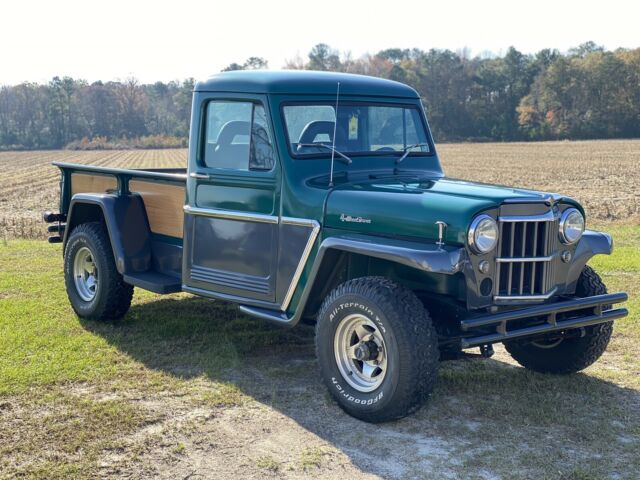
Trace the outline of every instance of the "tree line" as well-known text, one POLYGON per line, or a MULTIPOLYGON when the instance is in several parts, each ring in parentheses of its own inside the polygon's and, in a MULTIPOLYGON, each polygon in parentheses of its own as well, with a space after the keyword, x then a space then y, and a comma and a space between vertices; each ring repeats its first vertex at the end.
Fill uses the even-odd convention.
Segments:
POLYGON ((0 87, 0 149, 29 149, 62 148, 70 144, 81 145, 83 139, 98 145, 113 143, 131 146, 139 145, 153 147, 184 145, 188 136, 192 92, 194 87, 194 79, 189 79, 182 82, 156 83, 143 85, 133 78, 123 81, 89 83, 83 80, 55 77, 47 84, 28 83, 0 87), (152 141, 134 142, 130 140, 146 138, 152 141), (177 143, 175 139, 186 139, 177 143))
MULTIPOLYGON (((511 46, 503 56, 487 55, 470 56, 467 51, 404 49, 389 49, 355 59, 324 44, 314 46, 305 58, 295 58, 286 62, 285 68, 338 71, 371 75, 404 82, 414 87, 423 98, 436 141, 498 141, 640 137, 640 48, 608 51, 590 41, 564 53, 549 48, 533 54, 523 54, 511 46)), ((185 139, 188 135, 193 78, 180 82, 141 84, 135 79, 103 83, 54 77, 47 85, 29 83, 0 87, 0 148, 60 148, 75 142, 102 139, 103 143, 120 139, 152 138, 158 140, 143 142, 145 146, 172 146, 175 142, 162 145, 163 137, 185 139)), ((251 57, 243 63, 232 63, 225 70, 268 68, 267 62, 259 57, 251 57)))

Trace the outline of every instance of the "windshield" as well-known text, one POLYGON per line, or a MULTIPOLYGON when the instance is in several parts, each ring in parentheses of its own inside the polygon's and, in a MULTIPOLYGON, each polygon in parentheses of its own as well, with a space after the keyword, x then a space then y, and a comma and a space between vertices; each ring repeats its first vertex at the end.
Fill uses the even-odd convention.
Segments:
POLYGON ((338 121, 335 125, 335 104, 290 104, 283 107, 284 118, 291 150, 294 156, 326 155, 331 153, 329 149, 314 146, 313 144, 332 145, 335 126, 336 136, 335 150, 351 155, 364 154, 383 154, 401 155, 405 153, 414 154, 430 154, 431 150, 427 132, 419 111, 415 106, 404 106, 356 103, 340 103, 338 107, 338 121))

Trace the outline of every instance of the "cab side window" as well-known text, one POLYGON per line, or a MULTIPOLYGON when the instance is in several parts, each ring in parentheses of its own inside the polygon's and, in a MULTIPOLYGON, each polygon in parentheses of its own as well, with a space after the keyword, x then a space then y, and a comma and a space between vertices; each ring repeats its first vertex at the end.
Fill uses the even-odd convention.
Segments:
POLYGON ((275 162, 275 155, 272 138, 264 106, 252 102, 230 101, 212 101, 207 104, 204 162, 207 167, 241 170, 271 170, 275 162))

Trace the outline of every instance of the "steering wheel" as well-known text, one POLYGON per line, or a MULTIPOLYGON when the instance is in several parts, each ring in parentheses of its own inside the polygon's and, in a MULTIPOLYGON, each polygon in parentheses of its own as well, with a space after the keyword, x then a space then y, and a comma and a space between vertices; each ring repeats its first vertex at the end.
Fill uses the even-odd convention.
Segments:
POLYGON ((381 152, 385 151, 390 152, 396 152, 396 150, 394 148, 386 146, 387 147, 381 147, 375 150, 375 151, 379 151, 381 152))

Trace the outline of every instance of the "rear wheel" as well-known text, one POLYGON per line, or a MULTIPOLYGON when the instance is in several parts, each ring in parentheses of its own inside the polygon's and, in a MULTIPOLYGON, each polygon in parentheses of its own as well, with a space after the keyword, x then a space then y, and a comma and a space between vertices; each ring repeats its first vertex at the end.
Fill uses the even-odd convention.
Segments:
POLYGON ((79 225, 71 233, 65 248, 64 259, 64 272, 66 289, 71 305, 78 316, 98 320, 118 319, 125 315, 129 308, 133 293, 133 286, 126 284, 116 268, 110 243, 104 224, 93 222, 79 225))
POLYGON ((439 354, 436 333, 428 313, 413 292, 387 279, 379 277, 365 277, 348 281, 333 290, 325 300, 320 310, 316 327, 316 350, 323 380, 338 403, 346 412, 360 419, 371 422, 380 422, 400 418, 416 411, 424 402, 432 391, 436 380, 439 354))
MULTIPOLYGON (((525 367, 539 372, 564 374, 573 373, 586 368, 595 362, 605 351, 610 339, 613 328, 613 322, 608 322, 591 327, 526 339, 505 343, 505 348, 519 364, 525 367)), ((607 288, 597 273, 591 267, 585 266, 579 278, 576 290, 576 297, 587 297, 607 293, 607 288)))

